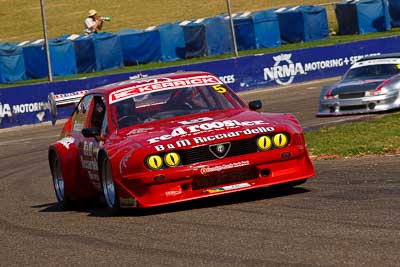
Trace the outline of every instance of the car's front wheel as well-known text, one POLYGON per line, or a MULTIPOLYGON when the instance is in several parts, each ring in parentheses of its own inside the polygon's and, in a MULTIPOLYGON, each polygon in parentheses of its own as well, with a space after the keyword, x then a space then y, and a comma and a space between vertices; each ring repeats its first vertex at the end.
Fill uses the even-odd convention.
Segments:
POLYGON ((115 213, 119 211, 120 207, 118 195, 115 183, 112 175, 112 171, 110 163, 108 158, 104 156, 101 162, 101 182, 104 199, 106 203, 108 209, 113 213, 115 213))

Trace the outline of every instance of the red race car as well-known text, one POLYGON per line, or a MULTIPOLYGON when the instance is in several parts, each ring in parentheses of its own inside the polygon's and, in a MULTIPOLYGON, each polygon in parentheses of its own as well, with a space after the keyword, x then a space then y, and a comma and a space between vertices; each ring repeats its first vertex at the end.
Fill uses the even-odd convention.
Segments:
POLYGON ((307 151, 301 127, 293 115, 262 113, 255 111, 262 107, 261 101, 257 100, 246 103, 214 75, 204 72, 180 72, 125 81, 100 87, 92 90, 62 95, 50 95, 49 99, 53 115, 57 105, 78 104, 64 127, 59 140, 50 145, 48 155, 56 197, 63 207, 96 196, 104 199, 108 208, 114 212, 123 207, 150 207, 274 185, 289 187, 303 183, 315 173, 307 151))

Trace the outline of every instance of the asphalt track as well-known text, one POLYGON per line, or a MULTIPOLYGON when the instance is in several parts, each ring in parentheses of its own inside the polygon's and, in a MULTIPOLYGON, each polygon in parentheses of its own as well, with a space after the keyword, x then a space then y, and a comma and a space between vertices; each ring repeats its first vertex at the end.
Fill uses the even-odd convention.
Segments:
MULTIPOLYGON (((61 127, 52 128, 48 123, 0 130, 0 266, 25 265, 71 265, 196 266, 400 266, 400 155, 314 162, 318 176, 301 186, 287 191, 278 192, 267 188, 146 210, 125 212, 117 217, 107 217, 101 206, 92 204, 75 211, 62 211, 56 203, 47 163, 47 145, 56 139, 61 127)), ((358 119, 361 117, 315 118, 319 90, 325 81, 281 88, 246 92, 241 95, 247 100, 261 98, 264 102, 264 110, 275 112, 293 112, 305 128, 311 128, 358 119)))

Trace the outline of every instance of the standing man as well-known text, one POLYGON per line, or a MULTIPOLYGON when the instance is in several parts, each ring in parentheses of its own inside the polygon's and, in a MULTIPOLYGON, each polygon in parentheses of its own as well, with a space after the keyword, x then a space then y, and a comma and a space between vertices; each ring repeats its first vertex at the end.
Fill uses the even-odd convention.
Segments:
POLYGON ((84 28, 85 34, 89 34, 96 33, 100 30, 102 29, 103 21, 97 14, 96 10, 92 9, 88 11, 88 16, 85 20, 84 24, 85 30, 84 28))

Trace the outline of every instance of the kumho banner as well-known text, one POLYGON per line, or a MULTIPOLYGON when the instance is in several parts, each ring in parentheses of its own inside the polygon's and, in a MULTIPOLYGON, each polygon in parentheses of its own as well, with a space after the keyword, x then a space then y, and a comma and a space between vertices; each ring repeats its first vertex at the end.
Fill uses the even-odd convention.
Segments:
MULTIPOLYGON (((263 87, 270 87, 326 78, 343 75, 350 66, 359 59, 366 56, 400 52, 400 37, 390 37, 336 45, 311 48, 267 54, 262 54, 208 62, 142 71, 141 73, 137 72, 110 75, 90 78, 6 88, 0 89, 0 128, 12 127, 17 125, 37 123, 50 120, 50 116, 47 101, 47 97, 50 92, 57 94, 85 90, 111 83, 137 77, 179 71, 208 71, 218 76, 220 80, 228 84, 236 91, 240 91, 263 87)), ((60 109, 59 117, 63 118, 70 114, 72 108, 60 109)))

